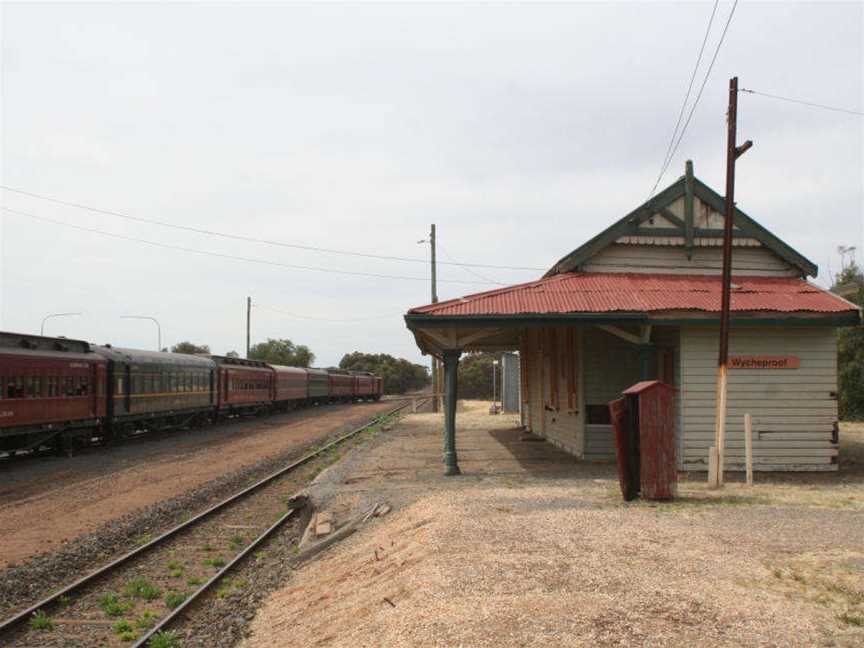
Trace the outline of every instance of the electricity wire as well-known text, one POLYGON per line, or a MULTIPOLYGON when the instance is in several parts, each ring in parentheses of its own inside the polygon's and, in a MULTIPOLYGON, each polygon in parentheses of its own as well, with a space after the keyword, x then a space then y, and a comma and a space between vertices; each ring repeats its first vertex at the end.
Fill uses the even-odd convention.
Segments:
MULTIPOLYGON (((240 261, 262 265, 343 275, 357 276, 373 278, 428 282, 428 278, 422 277, 373 273, 357 271, 338 270, 330 268, 292 264, 215 252, 162 243, 123 235, 55 220, 27 212, 2 206, 3 211, 36 220, 81 231, 93 233, 112 238, 139 243, 155 247, 206 256, 240 261)), ((459 284, 475 285, 482 282, 476 281, 469 281, 440 279, 439 282, 459 284)))
MULTIPOLYGON (((296 244, 222 232, 214 230, 192 227, 131 215, 116 211, 60 199, 0 184, 0 189, 65 206, 84 210, 136 222, 216 237, 281 247, 324 253, 394 261, 420 263, 427 263, 426 259, 368 253, 308 245, 296 244)), ((542 271, 542 268, 511 266, 503 266, 491 264, 459 263, 451 263, 443 262, 444 264, 485 268, 534 271, 542 271)))

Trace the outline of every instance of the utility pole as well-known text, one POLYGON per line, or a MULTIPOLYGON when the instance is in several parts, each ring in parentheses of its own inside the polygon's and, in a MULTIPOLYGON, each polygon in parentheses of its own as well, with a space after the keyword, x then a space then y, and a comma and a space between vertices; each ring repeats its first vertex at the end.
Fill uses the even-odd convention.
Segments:
MULTIPOLYGON (((429 239, 431 252, 430 256, 431 264, 431 303, 438 303, 437 291, 436 246, 436 227, 434 223, 430 226, 430 235, 429 239)), ((439 372, 439 362, 433 355, 431 370, 432 370, 431 377, 433 394, 432 403, 432 409, 436 414, 439 410, 439 399, 437 395, 440 392, 438 380, 439 372)))
POLYGON ((250 349, 250 342, 251 320, 251 297, 247 297, 246 338, 246 359, 249 359, 250 349))
POLYGON ((737 159, 752 146, 752 141, 747 140, 741 146, 737 146, 737 113, 738 77, 730 78, 729 91, 729 104, 727 118, 727 156, 725 210, 722 270, 722 292, 716 402, 715 423, 715 446, 711 451, 713 457, 709 457, 709 487, 718 488, 723 486, 725 443, 725 426, 727 395, 727 371, 730 311, 732 236, 734 211, 735 165, 737 159))

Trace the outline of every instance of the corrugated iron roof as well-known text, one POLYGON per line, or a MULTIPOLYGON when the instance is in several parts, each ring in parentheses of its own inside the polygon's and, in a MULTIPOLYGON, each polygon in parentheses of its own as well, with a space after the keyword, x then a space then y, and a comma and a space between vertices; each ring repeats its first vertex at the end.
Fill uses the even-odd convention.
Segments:
MULTIPOLYGON (((721 282, 718 276, 624 273, 563 273, 529 283, 516 285, 411 309, 408 314, 452 316, 584 313, 690 311, 719 313, 721 301, 721 282)), ((856 312, 856 307, 845 300, 801 279, 794 278, 734 276, 730 307, 734 312, 821 313, 841 313, 856 312)))

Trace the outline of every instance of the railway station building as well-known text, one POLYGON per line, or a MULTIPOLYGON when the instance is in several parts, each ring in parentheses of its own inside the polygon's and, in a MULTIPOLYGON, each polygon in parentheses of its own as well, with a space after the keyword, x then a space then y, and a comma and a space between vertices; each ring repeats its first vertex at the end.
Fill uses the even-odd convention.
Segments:
MULTIPOLYGON (((720 306, 724 198, 694 176, 688 161, 685 176, 556 262, 541 279, 411 309, 404 318, 421 351, 443 360, 445 371, 445 461, 447 474, 458 474, 458 427, 456 423, 457 366, 462 353, 476 351, 518 351, 521 371, 521 420, 526 429, 583 460, 614 459, 614 442, 607 404, 639 380, 659 379, 676 387, 675 427, 679 470, 707 470, 709 449, 713 444, 720 306)), ((807 281, 817 275, 817 266, 737 208, 733 220, 732 286, 726 453, 726 470, 744 469, 744 414, 752 415, 754 470, 836 471, 838 446, 836 328, 860 324, 858 306, 807 281)))

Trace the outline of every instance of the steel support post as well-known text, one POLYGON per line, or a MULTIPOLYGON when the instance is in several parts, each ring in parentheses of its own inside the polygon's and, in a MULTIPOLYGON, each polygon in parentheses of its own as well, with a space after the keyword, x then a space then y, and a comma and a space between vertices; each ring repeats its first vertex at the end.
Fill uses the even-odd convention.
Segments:
POLYGON ((461 350, 445 350, 443 354, 445 389, 444 451, 445 476, 460 475, 456 447, 455 430, 457 395, 457 380, 459 359, 461 355, 461 350))

